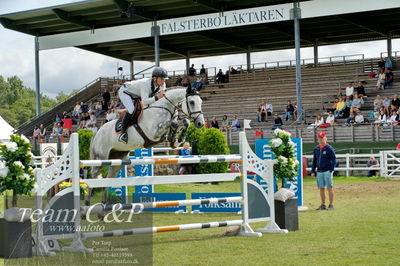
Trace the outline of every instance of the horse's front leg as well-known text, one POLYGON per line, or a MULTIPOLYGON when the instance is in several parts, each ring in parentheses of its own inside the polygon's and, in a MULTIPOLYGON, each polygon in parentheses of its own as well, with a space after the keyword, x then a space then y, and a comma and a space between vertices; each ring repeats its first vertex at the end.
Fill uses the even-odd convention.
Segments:
POLYGON ((179 143, 181 143, 185 141, 187 134, 187 130, 190 124, 190 120, 186 118, 181 121, 182 126, 182 130, 178 140, 179 143))

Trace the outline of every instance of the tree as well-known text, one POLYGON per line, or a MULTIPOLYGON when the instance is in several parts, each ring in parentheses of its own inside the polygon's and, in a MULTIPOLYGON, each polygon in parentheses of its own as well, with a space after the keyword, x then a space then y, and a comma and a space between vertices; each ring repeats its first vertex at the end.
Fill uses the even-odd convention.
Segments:
MULTIPOLYGON (((24 86, 22 80, 16 76, 10 77, 6 81, 0 74, 0 115, 11 125, 16 128, 33 118, 36 114, 35 91, 31 89, 24 86)), ((40 95, 41 101, 41 111, 46 112, 52 108, 57 105, 57 101, 50 98, 44 95, 40 95)), ((69 96, 62 93, 62 95, 58 95, 62 98, 69 97, 69 96)))

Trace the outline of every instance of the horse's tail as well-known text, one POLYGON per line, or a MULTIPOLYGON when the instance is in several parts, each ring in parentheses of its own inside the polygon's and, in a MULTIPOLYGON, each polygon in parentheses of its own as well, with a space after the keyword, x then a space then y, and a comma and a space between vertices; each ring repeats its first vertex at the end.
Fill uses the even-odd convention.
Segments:
MULTIPOLYGON (((96 149, 96 145, 94 145, 95 140, 96 136, 95 134, 91 139, 90 146, 90 159, 92 160, 96 160, 100 159, 98 155, 98 154, 95 149, 96 149)), ((91 178, 97 178, 101 173, 102 167, 91 167, 91 178)))

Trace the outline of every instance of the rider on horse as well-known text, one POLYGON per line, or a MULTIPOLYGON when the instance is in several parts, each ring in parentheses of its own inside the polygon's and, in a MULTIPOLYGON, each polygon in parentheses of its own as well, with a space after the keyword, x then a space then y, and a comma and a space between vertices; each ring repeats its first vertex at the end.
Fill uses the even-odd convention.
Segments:
POLYGON ((122 121, 121 135, 120 133, 119 141, 127 143, 128 139, 127 129, 130 121, 135 109, 133 101, 134 99, 141 98, 142 103, 147 106, 164 97, 165 95, 165 88, 166 90, 165 80, 168 76, 167 72, 164 68, 160 67, 154 67, 152 74, 152 78, 143 78, 143 79, 126 82, 123 84, 119 90, 119 97, 121 101, 124 105, 127 110, 122 121))

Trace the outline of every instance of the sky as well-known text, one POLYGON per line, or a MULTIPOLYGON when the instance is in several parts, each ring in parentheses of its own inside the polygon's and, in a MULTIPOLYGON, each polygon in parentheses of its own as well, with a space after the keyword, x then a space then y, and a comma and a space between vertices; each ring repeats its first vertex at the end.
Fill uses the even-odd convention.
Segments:
MULTIPOLYGON (((40 78, 41 92, 53 98, 60 92, 69 93, 73 90, 79 89, 99 77, 108 77, 117 75, 117 66, 123 66, 123 74, 129 74, 129 63, 127 62, 75 48, 59 48, 61 49, 45 50, 40 52, 40 78)), ((5 78, 16 75, 23 80, 25 86, 35 89, 34 54, 34 37, 29 35, 9 30, 0 26, 0 74, 5 78)), ((319 47, 319 57, 340 56, 347 55, 364 54, 365 58, 379 57, 381 52, 386 52, 386 41, 376 41, 351 44, 324 46, 319 47)), ((80 1, 74 0, 0 0, 0 14, 10 13, 18 11, 80 1)), ((246 54, 197 58, 190 61, 199 69, 202 63, 207 67, 214 67, 226 70, 231 65, 246 64, 246 54)), ((251 58, 251 63, 258 63, 291 60, 295 59, 294 49, 276 51, 252 53, 251 58)), ((162 66, 171 71, 185 69, 185 60, 160 62, 162 66)), ((151 62, 145 62, 135 61, 135 73, 153 65, 151 62)), ((301 58, 307 59, 313 58, 313 48, 301 48, 301 58)), ((392 51, 400 51, 400 39, 394 39, 392 43, 392 51)))

